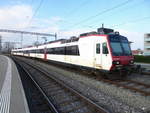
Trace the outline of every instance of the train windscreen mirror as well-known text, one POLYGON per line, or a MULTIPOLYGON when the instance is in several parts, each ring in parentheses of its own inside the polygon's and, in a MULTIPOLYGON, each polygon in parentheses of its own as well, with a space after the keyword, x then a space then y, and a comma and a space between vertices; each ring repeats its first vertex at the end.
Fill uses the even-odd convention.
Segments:
POLYGON ((96 45, 96 54, 100 54, 100 44, 98 42, 96 45))
POLYGON ((106 43, 103 43, 103 54, 108 54, 108 50, 107 45, 106 43))

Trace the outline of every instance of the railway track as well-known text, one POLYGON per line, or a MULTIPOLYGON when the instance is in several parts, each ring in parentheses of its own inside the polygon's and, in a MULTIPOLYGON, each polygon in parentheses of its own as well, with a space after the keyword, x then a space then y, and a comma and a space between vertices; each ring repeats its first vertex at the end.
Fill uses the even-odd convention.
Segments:
POLYGON ((31 113, 58 113, 54 106, 49 100, 45 94, 40 87, 33 78, 29 72, 28 74, 28 71, 23 67, 15 61, 17 67, 19 72, 20 76, 23 86, 25 93, 29 108, 30 112, 31 113))
MULTIPOLYGON (((131 80, 125 80, 127 79, 121 80, 113 80, 103 79, 100 77, 96 75, 91 74, 85 71, 81 70, 77 69, 79 70, 75 70, 71 68, 67 68, 62 66, 57 65, 59 64, 55 65, 56 66, 58 67, 59 66, 59 68, 62 68, 66 70, 72 71, 76 73, 82 73, 82 75, 92 79, 94 79, 105 82, 106 83, 115 85, 117 87, 121 87, 125 89, 127 89, 133 92, 142 94, 142 95, 146 96, 150 96, 150 85, 144 83, 131 80)), ((54 65, 53 63, 51 64, 54 65)), ((47 64, 49 64, 48 62, 47 64)))
POLYGON ((119 80, 115 81, 109 80, 103 79, 105 80, 101 80, 107 83, 112 84, 118 87, 120 87, 131 90, 132 91, 137 93, 137 92, 145 96, 150 96, 150 85, 135 81, 131 80, 119 80))
MULTIPOLYGON (((75 70, 71 68, 60 66, 59 64, 55 65, 52 63, 52 65, 57 66, 60 68, 60 67, 66 70, 70 69, 69 70, 74 72, 77 73, 82 73, 83 76, 86 76, 93 79, 98 79, 96 80, 102 81, 107 83, 112 84, 118 87, 121 87, 125 89, 131 90, 133 92, 139 93, 145 96, 150 96, 150 85, 144 83, 131 80, 124 79, 122 80, 115 80, 101 79, 103 78, 98 75, 94 73, 87 72, 86 70, 75 70)), ((48 62, 47 64, 49 64, 48 62)), ((44 62, 45 64, 45 61, 44 62)))
MULTIPOLYGON (((122 80, 114 80, 102 79, 102 77, 101 77, 96 74, 90 73, 85 70, 81 70, 77 69, 79 70, 75 70, 71 68, 62 67, 61 65, 61 68, 68 70, 68 69, 74 72, 78 73, 82 73, 82 75, 86 76, 93 79, 98 79, 96 80, 102 81, 107 83, 112 84, 118 87, 121 87, 125 89, 131 90, 133 92, 139 93, 145 96, 150 96, 150 85, 144 83, 131 80, 124 79, 122 80)), ((58 63, 56 66, 59 66, 59 69, 60 67, 58 63)), ((52 65, 54 65, 53 63, 52 65)))
POLYGON ((52 106, 56 113, 58 112, 59 113, 107 113, 109 112, 98 105, 94 103, 94 102, 82 95, 81 94, 70 87, 66 85, 61 81, 57 79, 51 75, 50 75, 40 68, 28 63, 23 61, 20 61, 17 63, 21 64, 21 65, 32 77, 34 81, 39 88, 43 93, 45 97, 52 106))

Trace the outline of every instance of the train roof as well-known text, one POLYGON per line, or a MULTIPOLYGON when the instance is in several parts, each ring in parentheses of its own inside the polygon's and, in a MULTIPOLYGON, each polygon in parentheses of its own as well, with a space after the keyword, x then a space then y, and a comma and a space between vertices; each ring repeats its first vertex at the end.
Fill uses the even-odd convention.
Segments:
MULTIPOLYGON (((52 41, 42 44, 38 45, 39 49, 40 47, 40 46, 52 44, 56 43, 61 44, 69 43, 73 42, 77 42, 80 38, 90 36, 104 36, 108 35, 113 34, 115 33, 113 29, 105 28, 101 27, 103 28, 98 28, 96 33, 96 31, 95 31, 84 33, 79 35, 79 37, 75 37, 75 36, 70 37, 70 39, 61 39, 52 41)), ((13 50, 22 50, 23 49, 23 50, 31 48, 32 49, 37 48, 37 46, 28 46, 24 48, 19 48, 13 50)))

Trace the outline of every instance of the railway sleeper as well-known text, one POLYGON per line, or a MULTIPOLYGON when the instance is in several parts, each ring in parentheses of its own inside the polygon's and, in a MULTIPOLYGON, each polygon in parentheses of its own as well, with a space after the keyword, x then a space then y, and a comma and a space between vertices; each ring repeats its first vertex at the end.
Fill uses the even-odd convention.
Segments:
MULTIPOLYGON (((62 105, 68 103, 70 104, 70 102, 78 101, 80 99, 75 98, 77 97, 73 98, 67 97, 69 98, 58 99, 60 101, 56 102, 59 104, 57 105, 62 105)), ((56 99, 58 98, 54 98, 56 99)))
POLYGON ((60 111, 62 111, 64 113, 68 113, 74 111, 76 111, 78 109, 82 109, 85 105, 80 102, 81 101, 75 101, 77 102, 73 102, 67 105, 61 106, 60 107, 60 111))
POLYGON ((78 101, 79 103, 80 101, 81 100, 77 99, 72 100, 74 99, 70 99, 68 100, 64 99, 64 101, 60 100, 61 101, 57 100, 57 104, 62 107, 65 106, 63 107, 70 105, 72 103, 74 103, 78 101))

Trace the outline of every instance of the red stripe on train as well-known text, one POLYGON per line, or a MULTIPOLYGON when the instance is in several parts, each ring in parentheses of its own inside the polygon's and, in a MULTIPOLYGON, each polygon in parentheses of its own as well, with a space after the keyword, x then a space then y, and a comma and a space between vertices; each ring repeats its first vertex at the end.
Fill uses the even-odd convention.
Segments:
POLYGON ((47 53, 45 53, 44 56, 44 60, 47 60, 47 53))

